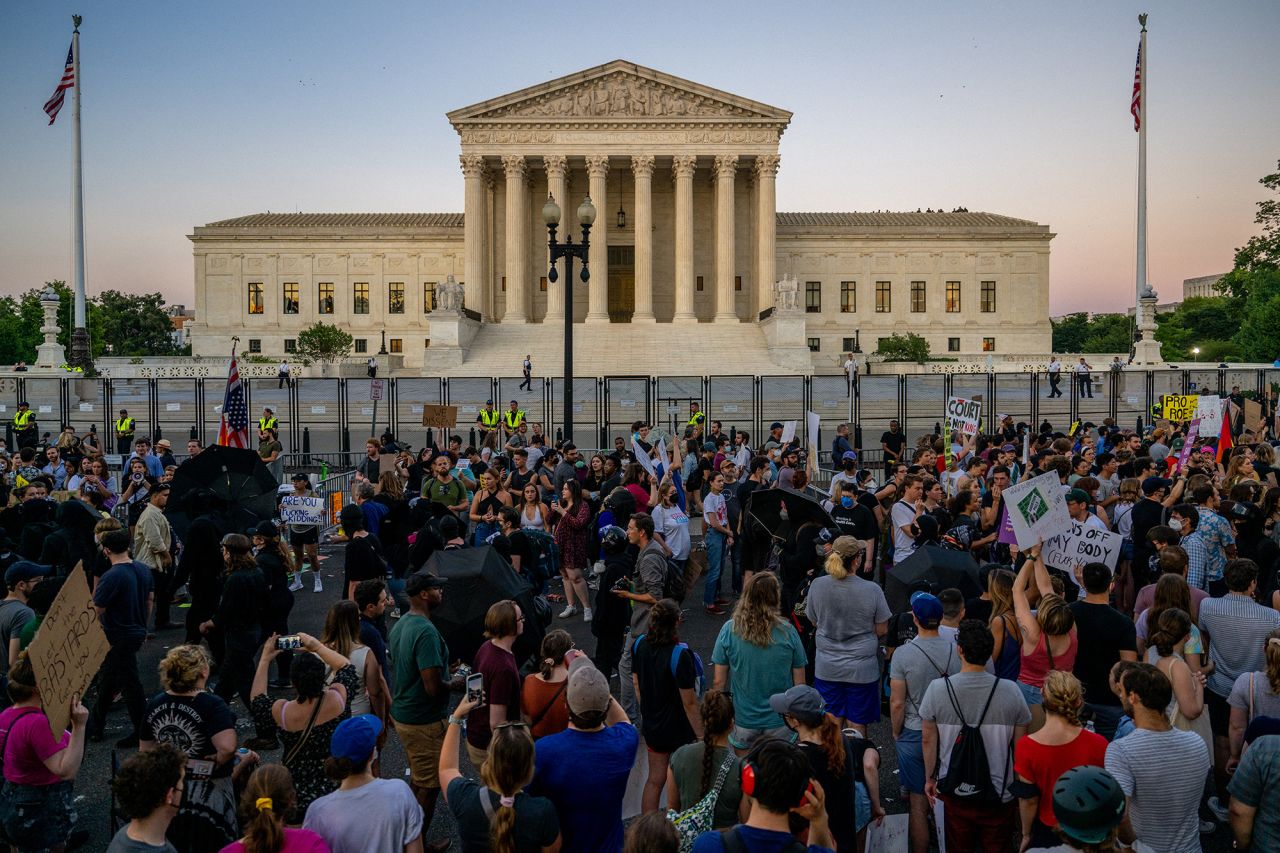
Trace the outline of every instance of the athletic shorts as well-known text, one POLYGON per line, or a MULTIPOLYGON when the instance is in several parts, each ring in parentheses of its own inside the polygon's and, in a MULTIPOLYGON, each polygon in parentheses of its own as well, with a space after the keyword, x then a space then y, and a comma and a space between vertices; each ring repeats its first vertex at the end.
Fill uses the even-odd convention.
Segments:
POLYGON ((856 724, 871 724, 880 721, 880 684, 879 680, 861 684, 826 680, 817 677, 813 684, 824 700, 828 712, 856 724))
POLYGON ((295 546, 314 545, 318 544, 319 540, 319 530, 318 526, 312 526, 302 531, 296 531, 290 530, 289 535, 289 540, 291 544, 295 546))

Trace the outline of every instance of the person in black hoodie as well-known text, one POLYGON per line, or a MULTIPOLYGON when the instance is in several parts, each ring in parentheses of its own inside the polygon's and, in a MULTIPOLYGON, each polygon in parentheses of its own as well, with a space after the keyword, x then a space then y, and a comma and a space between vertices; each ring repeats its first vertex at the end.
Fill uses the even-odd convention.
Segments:
MULTIPOLYGON (((273 633, 283 636, 289 634, 288 617, 294 603, 294 594, 289 588, 289 578, 292 567, 292 555, 280 540, 278 529, 272 521, 263 521, 249 531, 252 538, 255 560, 266 581, 268 593, 260 643, 273 633)), ((277 676, 270 686, 281 688, 291 686, 290 669, 294 654, 292 650, 282 650, 276 658, 277 676)))
POLYGON ((605 565, 605 571, 601 579, 592 621, 592 633, 597 639, 593 661, 597 669, 608 678, 618 669, 626 633, 630 625, 630 601, 609 592, 616 588, 627 588, 636 570, 636 549, 629 544, 626 532, 620 527, 612 525, 603 528, 600 534, 600 546, 605 565))
MULTIPOLYGON (((231 533, 222 538, 221 547, 227 572, 217 610, 199 626, 201 633, 207 635, 215 632, 221 637, 224 648, 224 656, 214 693, 229 703, 238 693, 246 709, 250 707, 251 690, 255 669, 254 654, 258 650, 268 596, 267 583, 252 554, 250 539, 240 534, 231 533)), ((271 748, 265 744, 250 747, 256 749, 271 748)))

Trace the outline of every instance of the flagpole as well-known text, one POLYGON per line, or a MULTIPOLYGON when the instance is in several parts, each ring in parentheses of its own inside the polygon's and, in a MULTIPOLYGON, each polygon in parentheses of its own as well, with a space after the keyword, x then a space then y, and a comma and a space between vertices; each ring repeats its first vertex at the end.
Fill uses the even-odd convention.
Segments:
POLYGON ((74 83, 72 94, 72 107, 73 185, 72 189, 74 265, 73 274, 74 296, 74 320, 71 341, 71 362, 73 366, 89 367, 91 362, 89 340, 86 321, 85 263, 81 129, 81 96, 82 80, 80 62, 80 41, 79 28, 83 16, 73 15, 73 63, 74 83))
POLYGON ((1139 21, 1141 26, 1139 55, 1140 77, 1141 86, 1139 112, 1137 226, 1136 298, 1135 307, 1140 309, 1141 300, 1146 294, 1148 288, 1147 255, 1147 127, 1149 118, 1148 103, 1147 51, 1146 44, 1147 37, 1146 14, 1140 14, 1139 21))

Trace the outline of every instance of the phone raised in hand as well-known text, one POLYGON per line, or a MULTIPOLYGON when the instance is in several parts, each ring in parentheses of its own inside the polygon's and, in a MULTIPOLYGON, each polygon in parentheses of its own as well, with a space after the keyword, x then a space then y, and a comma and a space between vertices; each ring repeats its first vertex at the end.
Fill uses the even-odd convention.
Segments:
POLYGON ((465 683, 467 700, 479 703, 483 701, 483 673, 473 673, 468 675, 465 683))

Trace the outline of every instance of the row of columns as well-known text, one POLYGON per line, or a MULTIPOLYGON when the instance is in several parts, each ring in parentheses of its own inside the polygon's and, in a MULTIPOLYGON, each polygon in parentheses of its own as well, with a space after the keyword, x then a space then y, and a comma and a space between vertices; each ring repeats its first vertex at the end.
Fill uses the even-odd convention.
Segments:
MULTIPOLYGON (((501 161, 506 184, 505 229, 507 296, 503 322, 528 323, 530 209, 527 202, 528 161, 523 155, 503 155, 501 161)), ((721 153, 714 160, 716 223, 715 250, 715 322, 735 322, 735 187, 739 156, 721 153)), ((674 155, 671 167, 675 193, 675 303, 673 323, 697 323, 694 302, 693 182, 697 160, 696 154, 674 155)), ((656 162, 654 155, 639 154, 629 157, 634 183, 635 212, 634 322, 653 322, 653 279, 652 178, 656 162)), ((486 178, 483 154, 462 154, 460 159, 464 178, 465 301, 468 306, 484 305, 486 178)), ((589 263, 592 272, 585 323, 608 323, 608 155, 587 155, 588 192, 599 213, 592 230, 589 263)), ((775 256, 776 176, 780 163, 779 154, 756 155, 753 166, 756 185, 756 242, 753 261, 757 293, 756 311, 763 307, 774 276, 775 256)), ((555 154, 543 156, 548 188, 562 208, 561 239, 568 237, 567 217, 575 208, 567 197, 567 157, 555 154)), ((573 285, 564 278, 549 289, 545 322, 563 322, 565 293, 573 285)))

